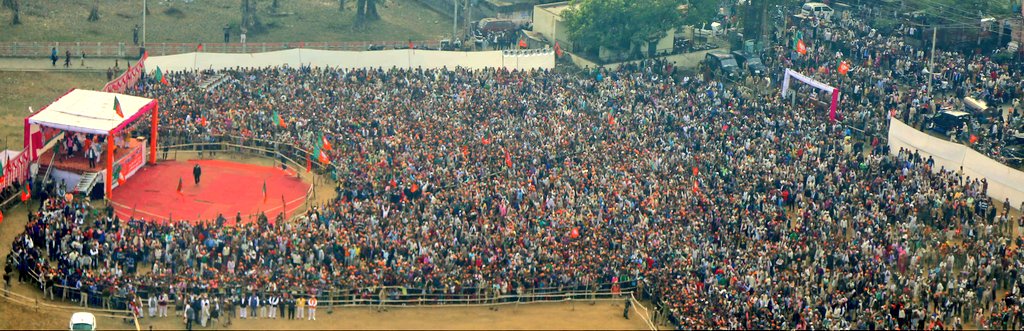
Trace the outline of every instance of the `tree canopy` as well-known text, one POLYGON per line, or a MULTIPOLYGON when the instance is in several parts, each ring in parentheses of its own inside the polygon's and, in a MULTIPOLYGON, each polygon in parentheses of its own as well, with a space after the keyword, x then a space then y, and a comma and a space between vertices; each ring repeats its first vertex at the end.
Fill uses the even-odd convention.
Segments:
POLYGON ((601 46, 614 51, 628 51, 645 42, 655 41, 665 36, 667 31, 678 26, 681 22, 681 16, 677 8, 683 2, 679 0, 573 0, 570 8, 562 13, 570 36, 574 43, 574 47, 586 50, 594 50, 601 46))

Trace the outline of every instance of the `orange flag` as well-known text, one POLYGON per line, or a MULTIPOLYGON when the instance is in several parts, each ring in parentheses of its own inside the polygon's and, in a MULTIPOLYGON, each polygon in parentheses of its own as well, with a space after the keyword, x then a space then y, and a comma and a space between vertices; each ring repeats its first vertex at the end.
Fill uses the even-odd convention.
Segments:
POLYGON ((179 177, 179 182, 177 186, 176 191, 179 195, 182 195, 184 193, 182 192, 183 186, 183 182, 182 178, 179 177))
POLYGON ((846 61, 842 61, 839 66, 838 68, 838 72, 844 75, 846 75, 850 69, 850 67, 846 61))
POLYGON ((807 49, 805 44, 802 40, 802 39, 798 41, 797 46, 797 52, 802 55, 804 55, 807 53, 807 49))

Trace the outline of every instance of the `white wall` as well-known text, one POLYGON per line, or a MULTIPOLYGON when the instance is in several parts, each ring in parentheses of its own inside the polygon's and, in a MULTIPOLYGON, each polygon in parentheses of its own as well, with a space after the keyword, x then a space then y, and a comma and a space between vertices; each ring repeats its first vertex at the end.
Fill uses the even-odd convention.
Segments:
POLYGON ((525 70, 554 68, 554 51, 540 51, 522 52, 510 51, 458 52, 423 50, 342 51, 330 51, 311 49, 292 49, 272 52, 245 54, 223 53, 194 53, 149 57, 146 63, 146 70, 152 72, 158 67, 163 71, 178 71, 194 69, 211 69, 220 70, 234 68, 257 68, 286 65, 296 67, 302 65, 316 67, 330 67, 347 69, 364 68, 424 68, 428 69, 460 67, 474 69, 494 68, 519 69, 525 70))
POLYGON ((901 148, 919 152, 925 158, 931 156, 935 162, 934 170, 943 167, 947 170, 958 171, 962 165, 964 174, 973 178, 985 178, 988 183, 988 195, 1000 202, 1008 198, 1012 206, 1019 206, 1024 199, 1024 172, 1010 167, 989 158, 966 146, 928 135, 913 128, 896 119, 891 119, 888 135, 891 154, 897 154, 901 148))

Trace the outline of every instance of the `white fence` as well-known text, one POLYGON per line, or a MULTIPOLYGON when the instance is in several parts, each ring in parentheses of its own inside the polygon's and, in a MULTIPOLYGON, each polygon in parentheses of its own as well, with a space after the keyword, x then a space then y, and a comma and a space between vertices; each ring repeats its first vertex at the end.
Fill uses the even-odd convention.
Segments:
POLYGON ((948 170, 957 171, 963 166, 963 174, 972 178, 986 178, 988 183, 988 195, 1000 202, 1008 198, 1012 206, 1019 206, 1024 199, 1024 172, 1012 168, 990 158, 966 146, 934 137, 913 128, 894 118, 890 122, 888 138, 892 154, 898 153, 899 149, 903 148, 913 151, 919 151, 923 157, 933 156, 936 169, 943 167, 948 170))
POLYGON ((260 68, 286 65, 294 67, 303 66, 340 68, 345 69, 368 68, 416 68, 431 69, 460 67, 469 69, 504 68, 511 70, 550 69, 554 68, 555 59, 553 51, 536 49, 524 50, 470 52, 422 50, 342 51, 334 51, 311 49, 291 49, 280 51, 247 54, 225 53, 191 53, 149 57, 146 63, 146 70, 152 72, 158 67, 163 71, 178 71, 196 69, 209 69, 220 70, 234 68, 260 68))

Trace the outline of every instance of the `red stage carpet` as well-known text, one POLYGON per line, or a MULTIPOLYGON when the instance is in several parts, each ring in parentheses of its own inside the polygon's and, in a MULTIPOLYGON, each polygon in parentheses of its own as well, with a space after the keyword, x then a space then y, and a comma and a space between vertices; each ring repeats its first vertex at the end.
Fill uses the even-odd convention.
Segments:
POLYGON ((228 218, 227 224, 233 224, 236 213, 241 212, 244 222, 255 221, 255 216, 264 211, 272 222, 286 203, 286 217, 291 216, 296 209, 302 207, 311 185, 295 177, 294 169, 286 172, 279 168, 214 160, 185 161, 166 161, 144 167, 121 186, 114 188, 112 196, 116 212, 123 220, 133 215, 162 223, 170 217, 175 220, 214 221, 219 213, 228 218), (192 173, 193 167, 197 162, 202 169, 201 183, 195 186, 192 173), (180 177, 183 183, 182 195, 176 192, 180 177), (265 181, 267 189, 266 199, 264 202, 263 185, 265 181))

